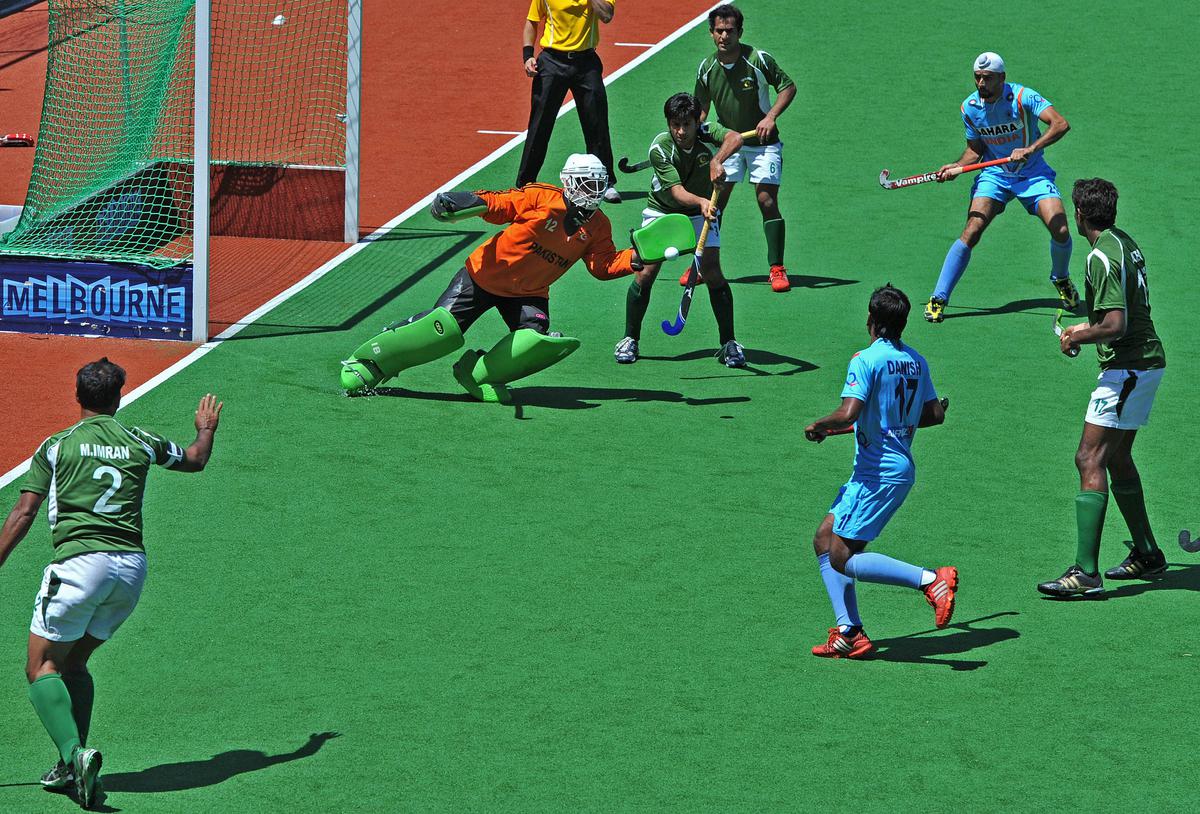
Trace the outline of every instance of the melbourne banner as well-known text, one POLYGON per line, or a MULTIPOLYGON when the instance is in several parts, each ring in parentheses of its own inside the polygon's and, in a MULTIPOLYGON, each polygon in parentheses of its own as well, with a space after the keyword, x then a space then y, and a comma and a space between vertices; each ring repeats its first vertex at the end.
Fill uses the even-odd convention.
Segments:
POLYGON ((190 334, 192 305, 192 275, 190 266, 159 270, 105 263, 6 258, 0 258, 0 330, 26 332, 173 339, 188 339, 190 334))

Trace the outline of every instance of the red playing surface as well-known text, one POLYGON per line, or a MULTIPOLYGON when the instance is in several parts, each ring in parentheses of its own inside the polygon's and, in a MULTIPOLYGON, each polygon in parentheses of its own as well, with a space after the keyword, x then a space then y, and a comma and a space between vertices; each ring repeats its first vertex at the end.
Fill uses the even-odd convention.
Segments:
MULTIPOLYGON (((369 233, 507 141, 509 136, 477 133, 478 129, 524 131, 529 111, 529 85, 520 63, 520 35, 528 3, 476 0, 422 7, 418 16, 387 3, 367 0, 364 11, 361 212, 362 233, 369 233), (443 70, 452 64, 452 78, 443 70)), ((73 373, 84 363, 106 355, 125 366, 130 390, 192 351, 192 345, 173 342, 0 334, 0 462, 0 474, 30 455, 40 439, 79 418, 73 399, 73 373)), ((218 238, 212 247, 210 333, 215 335, 336 255, 345 246, 339 243, 233 238, 218 238)), ((40 4, 0 20, 0 132, 25 132, 37 136, 46 66, 47 10, 40 4)), ((621 5, 613 23, 603 27, 600 54, 609 73, 642 54, 643 48, 614 46, 614 42, 655 43, 711 6, 701 0, 641 0, 621 5)), ((34 148, 0 149, 0 204, 22 204, 32 168, 34 148)))

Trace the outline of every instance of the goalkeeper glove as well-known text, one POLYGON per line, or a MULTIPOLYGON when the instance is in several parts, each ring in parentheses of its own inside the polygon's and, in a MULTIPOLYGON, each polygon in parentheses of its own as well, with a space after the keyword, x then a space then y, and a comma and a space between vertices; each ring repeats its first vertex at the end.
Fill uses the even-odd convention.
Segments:
POLYGON ((439 221, 452 222, 483 214, 487 212, 487 203, 474 192, 459 192, 441 192, 436 195, 430 209, 431 216, 439 221))

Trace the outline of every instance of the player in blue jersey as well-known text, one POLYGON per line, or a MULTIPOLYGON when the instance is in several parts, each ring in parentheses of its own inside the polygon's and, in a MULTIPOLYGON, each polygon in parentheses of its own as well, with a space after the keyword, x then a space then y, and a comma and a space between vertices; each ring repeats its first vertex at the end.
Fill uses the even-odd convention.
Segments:
POLYGON ((824 657, 866 658, 874 649, 858 615, 854 579, 921 589, 935 612, 936 627, 946 627, 953 613, 958 580, 957 569, 949 566, 930 570, 865 550, 903 503, 915 480, 915 466, 910 449, 916 429, 944 422, 944 404, 938 400, 925 358, 900 340, 911 308, 905 293, 888 284, 872 292, 866 326, 873 343, 851 358, 839 409, 805 427, 806 439, 820 443, 830 433, 854 426, 857 443, 852 477, 841 489, 813 539, 820 571, 835 612, 837 626, 830 628, 827 642, 812 648, 813 655, 824 657))
POLYGON ((1069 276, 1069 263, 1072 249, 1071 236, 1060 193, 1055 183, 1056 172, 1044 161, 1043 150, 1068 132, 1069 125, 1048 100, 1029 87, 1006 81, 1005 63, 997 53, 985 52, 974 61, 975 91, 961 105, 967 145, 960 159, 939 169, 939 183, 958 177, 947 173, 955 167, 1007 157, 1013 162, 981 170, 972 187, 966 225, 946 256, 937 284, 925 308, 925 319, 932 323, 942 322, 949 298, 970 261, 971 253, 989 224, 1015 196, 1030 214, 1037 214, 1050 233, 1051 279, 1066 310, 1075 310, 1079 300, 1078 293, 1069 276), (1040 132, 1038 121, 1048 125, 1045 134, 1040 132))

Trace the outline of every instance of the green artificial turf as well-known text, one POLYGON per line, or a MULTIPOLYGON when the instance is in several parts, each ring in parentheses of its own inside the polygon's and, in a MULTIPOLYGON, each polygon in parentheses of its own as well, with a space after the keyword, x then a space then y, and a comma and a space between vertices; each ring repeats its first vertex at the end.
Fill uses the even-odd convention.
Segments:
MULTIPOLYGON (((1186 414, 1200 366, 1185 337, 1197 294, 1190 243, 1195 217, 1195 116, 1165 117, 1186 98, 1193 23, 1157 4, 1010 3, 983 13, 948 1, 901 7, 746 1, 746 40, 771 51, 800 86, 799 100, 782 119, 787 164, 781 204, 789 225, 790 294, 770 292, 759 216, 747 190, 739 188, 725 218, 722 255, 751 369, 732 372, 715 363, 716 329, 703 291, 681 337, 665 337, 656 324, 676 313, 680 265, 668 266, 654 291, 637 365, 614 364, 628 280, 599 283, 578 266, 553 288, 552 327, 584 341, 572 358, 515 386, 515 408, 471 403, 451 379, 451 357, 404 373, 377 397, 348 399, 337 390, 338 361, 385 323, 428 308, 490 226, 475 221, 444 227, 420 214, 127 409, 122 418, 189 441, 195 400, 210 390, 227 401, 210 469, 198 477, 156 472, 145 503, 151 575, 139 610, 93 662, 98 694, 92 742, 104 751, 109 807, 131 811, 894 811, 1191 810, 1196 782, 1193 717, 1200 561, 1174 545, 1179 529, 1196 523, 1195 431, 1186 414), (1076 177, 1106 176, 1120 187, 1120 222, 1146 254, 1155 320, 1170 362, 1151 420, 1135 447, 1154 527, 1173 569, 1159 582, 1110 583, 1106 602, 1044 601, 1033 586, 1060 573, 1074 557, 1074 452, 1097 367, 1090 349, 1073 361, 1056 352, 1046 230, 1014 204, 985 234, 942 325, 928 326, 918 314, 964 217, 969 181, 883 192, 877 174, 914 175, 956 158, 963 147, 958 105, 970 91, 970 61, 983 49, 1003 54, 1012 79, 1040 90, 1073 125, 1047 155, 1065 192, 1076 177), (915 306, 905 338, 929 359, 937 388, 953 400, 945 426, 918 434, 916 489, 872 549, 928 566, 958 565, 962 585, 954 626, 938 633, 920 593, 862 584, 860 610, 881 657, 861 664, 810 657, 833 620, 809 541, 852 463, 849 436, 808 445, 802 426, 835 407, 849 356, 868 343, 864 325, 870 291, 888 280, 906 290, 915 306)), ((0 811, 68 811, 72 804, 29 785, 52 761, 53 749, 29 707, 20 668, 28 614, 49 539, 43 520, 0 575, 0 636, 9 666, 0 682, 0 811)), ((662 99, 690 85, 710 41, 701 27, 610 86, 615 154, 640 157, 662 123, 662 99)), ((619 245, 639 220, 648 173, 621 181, 627 203, 608 209, 619 245)), ((1125 528, 1110 506, 1100 564, 1120 561, 1125 528)), ((558 126, 547 168, 579 148, 573 113, 558 126)), ((515 173, 514 152, 463 186, 506 187, 515 173)), ((491 347, 504 330, 493 313, 468 332, 469 347, 491 347)), ((1080 280, 1086 243, 1076 236, 1072 272, 1080 280)))

